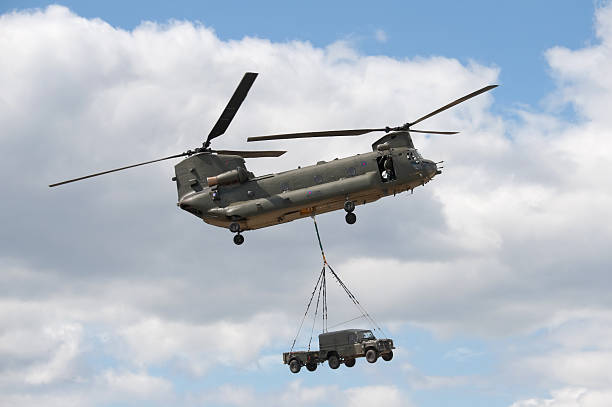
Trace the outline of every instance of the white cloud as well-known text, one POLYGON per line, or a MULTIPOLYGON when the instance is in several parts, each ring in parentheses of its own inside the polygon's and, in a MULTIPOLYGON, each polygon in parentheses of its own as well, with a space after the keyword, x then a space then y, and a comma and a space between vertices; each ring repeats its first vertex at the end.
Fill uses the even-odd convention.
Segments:
POLYGON ((408 385, 412 388, 418 390, 427 389, 425 390, 442 389, 470 385, 474 385, 478 379, 474 377, 462 376, 437 376, 425 375, 409 363, 405 363, 401 367, 402 370, 407 377, 408 385))
POLYGON ((375 405, 381 405, 393 407, 398 406, 410 406, 411 402, 406 397, 399 389, 394 386, 364 386, 348 389, 344 392, 347 396, 346 405, 351 406, 363 407, 375 405))
POLYGON ((30 367, 25 375, 25 382, 31 384, 46 384, 62 378, 66 378, 70 371, 70 365, 78 354, 82 335, 82 326, 75 324, 70 324, 57 327, 49 327, 44 330, 44 335, 46 339, 54 342, 59 342, 53 352, 49 360, 34 365, 30 367))
MULTIPOLYGON (((203 375, 212 364, 229 364, 239 368, 249 368, 257 359, 261 349, 272 344, 278 335, 288 337, 288 331, 282 327, 287 325, 284 317, 277 314, 272 315, 256 315, 246 321, 237 323, 225 321, 204 325, 198 325, 173 321, 165 321, 155 318, 141 320, 120 329, 118 335, 128 346, 123 357, 132 362, 142 366, 174 361, 196 375, 203 375)), ((278 356, 276 362, 281 362, 278 356)))
POLYGON ((97 379, 103 387, 107 389, 112 394, 111 398, 116 399, 134 398, 139 399, 154 399, 158 401, 162 398, 166 398, 172 394, 173 386, 169 381, 158 377, 153 377, 145 373, 125 372, 117 372, 113 370, 106 370, 97 379))
POLYGON ((299 406, 324 405, 353 406, 359 407, 363 406, 382 405, 393 407, 398 406, 409 406, 413 405, 406 394, 396 387, 383 385, 379 386, 368 386, 350 387, 342 391, 335 385, 323 385, 315 386, 304 385, 302 380, 293 380, 282 390, 271 392, 264 395, 251 388, 229 385, 220 387, 204 394, 198 399, 205 403, 213 403, 217 405, 250 406, 256 405, 261 406, 283 406, 290 405, 299 406))
POLYGON ((564 388, 550 392, 552 398, 543 399, 537 398, 522 400, 512 404, 510 407, 604 407, 609 406, 612 399, 612 391, 605 391, 591 390, 584 388, 564 388))

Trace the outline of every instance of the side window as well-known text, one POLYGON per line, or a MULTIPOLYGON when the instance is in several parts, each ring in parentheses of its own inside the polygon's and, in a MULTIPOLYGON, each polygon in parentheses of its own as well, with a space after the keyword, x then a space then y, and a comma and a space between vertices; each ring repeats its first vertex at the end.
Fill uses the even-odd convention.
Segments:
POLYGON ((289 185, 286 183, 281 183, 280 186, 281 192, 284 192, 289 191, 289 185))
POLYGON ((357 343, 357 338, 356 334, 350 334, 349 337, 349 344, 352 344, 357 343))
POLYGON ((356 174, 356 168, 354 167, 349 167, 348 169, 347 167, 347 172, 348 176, 355 176, 356 174))
POLYGON ((315 183, 319 184, 323 182, 323 177, 320 175, 315 175, 314 179, 315 183))

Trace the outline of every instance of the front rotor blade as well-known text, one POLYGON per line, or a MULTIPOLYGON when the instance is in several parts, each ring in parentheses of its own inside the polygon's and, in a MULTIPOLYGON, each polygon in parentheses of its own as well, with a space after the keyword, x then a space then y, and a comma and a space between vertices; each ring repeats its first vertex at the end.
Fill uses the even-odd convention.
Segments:
POLYGON ((287 152, 285 151, 276 151, 272 150, 264 151, 251 151, 229 150, 211 150, 218 154, 231 155, 235 155, 240 156, 244 158, 251 158, 274 157, 279 157, 287 152))
POLYGON ((390 129, 382 128, 377 128, 375 129, 358 129, 342 130, 324 131, 314 132, 292 133, 262 136, 248 137, 247 142, 270 140, 303 138, 320 137, 350 136, 356 136, 377 131, 387 131, 390 129))
POLYGON ((418 133, 432 134, 451 135, 458 134, 459 132, 439 131, 435 131, 419 130, 411 129, 408 131, 418 133))
POLYGON ((163 158, 145 162, 136 164, 114 169, 93 174, 81 177, 60 182, 48 185, 49 187, 53 187, 73 182, 106 174, 123 170, 135 167, 153 163, 174 158, 182 157, 191 153, 184 152, 184 153, 179 154, 163 158))
POLYGON ((498 86, 499 85, 490 85, 471 93, 452 102, 424 116, 408 124, 411 126, 420 122, 452 107, 467 100, 480 94, 488 91, 498 86))
POLYGON ((211 141, 214 138, 224 134, 235 115, 245 98, 258 74, 251 72, 246 72, 227 105, 218 120, 209 134, 204 145, 207 148, 211 141))

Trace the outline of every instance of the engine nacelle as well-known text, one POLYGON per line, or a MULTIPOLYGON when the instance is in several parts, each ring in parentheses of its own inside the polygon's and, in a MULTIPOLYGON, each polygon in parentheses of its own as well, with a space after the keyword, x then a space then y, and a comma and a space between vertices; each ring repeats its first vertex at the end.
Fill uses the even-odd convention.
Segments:
POLYGON ((210 187, 217 185, 227 185, 235 183, 244 183, 249 179, 249 175, 245 168, 238 167, 234 170, 228 171, 217 175, 213 177, 207 177, 207 182, 210 187))

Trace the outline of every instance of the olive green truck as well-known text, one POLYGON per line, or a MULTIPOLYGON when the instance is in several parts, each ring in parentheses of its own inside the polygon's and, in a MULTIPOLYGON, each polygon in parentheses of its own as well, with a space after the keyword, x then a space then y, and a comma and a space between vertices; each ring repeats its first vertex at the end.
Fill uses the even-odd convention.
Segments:
POLYGON ((288 364, 292 373, 298 373, 303 365, 310 371, 315 371, 318 365, 326 361, 331 369, 337 369, 342 362, 348 367, 354 367, 357 357, 365 357, 369 363, 375 363, 380 355, 384 361, 390 361, 393 356, 393 349, 395 349, 392 339, 376 339, 370 330, 352 329, 338 331, 319 334, 319 351, 299 351, 283 353, 283 360, 284 364, 288 364))

